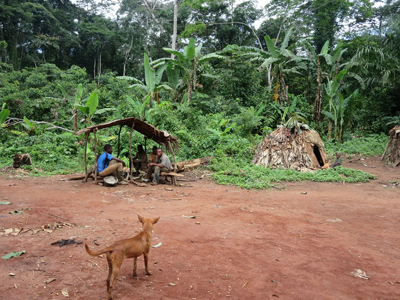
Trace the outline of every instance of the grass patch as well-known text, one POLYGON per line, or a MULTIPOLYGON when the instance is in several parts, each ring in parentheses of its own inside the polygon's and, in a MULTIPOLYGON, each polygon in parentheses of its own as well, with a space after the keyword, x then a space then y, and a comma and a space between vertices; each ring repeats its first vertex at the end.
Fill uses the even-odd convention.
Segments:
POLYGON ((253 165, 250 161, 245 163, 229 157, 224 158, 218 158, 214 159, 211 165, 211 169, 215 172, 214 179, 218 184, 229 185, 235 185, 247 189, 259 189, 270 188, 274 182, 292 182, 306 180, 304 181, 325 182, 345 182, 349 183, 362 182, 367 182, 372 179, 376 179, 376 176, 366 172, 343 167, 338 167, 334 169, 322 170, 318 170, 314 172, 302 173, 296 170, 272 169, 257 165, 253 165))

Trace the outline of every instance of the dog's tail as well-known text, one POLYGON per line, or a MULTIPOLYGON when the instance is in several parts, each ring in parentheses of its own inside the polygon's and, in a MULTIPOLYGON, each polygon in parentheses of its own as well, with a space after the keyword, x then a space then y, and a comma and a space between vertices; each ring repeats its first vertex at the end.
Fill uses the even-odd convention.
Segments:
POLYGON ((85 242, 85 248, 87 253, 92 256, 97 256, 110 251, 113 249, 110 247, 106 248, 98 252, 94 252, 89 249, 89 247, 85 242))

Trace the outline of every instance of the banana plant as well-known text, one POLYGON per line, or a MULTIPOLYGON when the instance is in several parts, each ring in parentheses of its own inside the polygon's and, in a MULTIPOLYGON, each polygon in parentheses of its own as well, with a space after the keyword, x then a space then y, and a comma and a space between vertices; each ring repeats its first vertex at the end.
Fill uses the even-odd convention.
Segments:
POLYGON ((212 128, 211 126, 207 126, 206 129, 207 130, 212 133, 218 136, 226 136, 232 129, 236 127, 236 122, 235 122, 229 126, 224 129, 222 128, 225 126, 229 123, 229 120, 225 119, 221 119, 216 125, 216 128, 212 128))
POLYGON ((295 96, 290 106, 284 107, 282 106, 281 108, 283 112, 281 114, 281 124, 282 126, 285 122, 287 123, 286 124, 285 127, 289 127, 287 125, 291 123, 290 120, 293 116, 295 121, 297 120, 302 122, 305 123, 306 121, 302 113, 298 111, 296 111, 296 107, 298 99, 297 96, 295 96), (286 120, 287 115, 289 118, 290 119, 286 122, 286 120))
POLYGON ((57 88, 61 91, 63 98, 68 99, 71 104, 71 110, 73 114, 73 130, 74 132, 78 131, 78 107, 83 105, 82 104, 82 98, 84 90, 83 86, 82 84, 78 84, 75 94, 75 96, 73 100, 69 99, 67 93, 63 87, 59 84, 57 84, 57 88))
POLYGON ((357 88, 353 93, 346 98, 339 92, 337 93, 337 97, 334 98, 332 102, 332 112, 324 111, 322 113, 330 119, 333 120, 335 128, 334 130, 335 138, 338 142, 342 142, 344 124, 345 124, 346 109, 351 101, 353 101, 359 98, 359 91, 357 88))
POLYGON ((149 117, 148 112, 149 114, 149 110, 147 110, 147 106, 150 101, 150 95, 147 96, 143 102, 133 100, 132 98, 126 95, 126 99, 132 106, 136 114, 139 119, 144 121, 148 120, 149 117))
POLYGON ((24 116, 24 121, 25 123, 20 124, 28 130, 28 134, 30 135, 37 134, 37 130, 34 124, 35 123, 32 123, 29 119, 24 116))
MULTIPOLYGON (((343 69, 345 70, 340 71, 334 78, 333 80, 329 80, 326 85, 325 91, 326 93, 326 98, 328 99, 328 103, 329 111, 331 114, 334 109, 333 99, 338 93, 340 88, 341 82, 346 74, 347 73, 347 69, 343 69)), ((332 123, 336 118, 335 116, 333 119, 329 117, 328 132, 328 139, 331 139, 332 135, 332 123)))
POLYGON ((167 65, 173 65, 167 71, 167 75, 173 76, 173 79, 169 79, 167 80, 176 82, 180 72, 183 77, 182 79, 185 84, 187 88, 187 102, 190 102, 192 97, 193 92, 196 88, 197 84, 197 67, 202 64, 212 59, 223 59, 223 57, 215 53, 211 53, 203 56, 202 57, 200 53, 202 48, 202 44, 195 46, 195 40, 191 38, 188 45, 183 48, 183 53, 179 51, 169 48, 163 48, 163 50, 167 52, 176 56, 176 59, 164 58, 158 60, 152 63, 155 66, 160 66, 161 69, 167 65))
POLYGON ((273 40, 267 34, 264 38, 268 49, 269 57, 266 59, 264 61, 260 67, 260 69, 266 69, 268 72, 268 83, 271 90, 274 79, 276 78, 274 92, 275 90, 275 98, 278 99, 278 97, 284 101, 280 102, 288 103, 287 85, 285 81, 285 75, 289 73, 295 73, 300 74, 300 70, 304 68, 302 63, 303 59, 301 57, 297 56, 288 49, 289 43, 290 38, 292 33, 292 27, 285 33, 285 37, 279 49, 275 44, 273 40))
POLYGON ((150 65, 149 56, 144 52, 144 63, 145 79, 145 83, 143 83, 138 79, 133 77, 123 76, 117 78, 127 80, 131 80, 136 83, 128 87, 133 89, 140 90, 144 95, 143 102, 149 97, 151 107, 155 97, 158 104, 159 104, 159 90, 165 90, 172 91, 173 89, 169 86, 165 84, 161 84, 162 75, 168 66, 165 64, 163 65, 155 71, 150 65))
MULTIPOLYGON (((316 95, 314 103, 314 117, 316 122, 318 123, 321 121, 322 99, 322 81, 324 77, 330 79, 335 77, 339 72, 339 64, 342 56, 347 50, 347 48, 344 48, 344 44, 340 43, 329 53, 329 41, 326 41, 321 50, 319 54, 316 53, 313 46, 309 43, 307 39, 305 39, 301 42, 309 52, 309 59, 306 61, 313 67, 317 69, 317 88, 316 95), (321 58, 325 59, 325 64, 321 63, 321 58), (328 69, 324 72, 323 69, 328 69)), ((309 82, 313 80, 313 78, 309 78, 309 82)))
POLYGON ((99 100, 98 94, 95 90, 94 92, 92 92, 84 106, 81 105, 77 107, 84 115, 85 113, 85 120, 88 124, 92 124, 92 118, 95 113, 98 106, 99 100))
POLYGON ((10 110, 6 109, 5 108, 6 104, 5 102, 2 106, 2 110, 0 112, 0 128, 5 127, 7 126, 4 123, 6 119, 7 119, 10 114, 10 110))

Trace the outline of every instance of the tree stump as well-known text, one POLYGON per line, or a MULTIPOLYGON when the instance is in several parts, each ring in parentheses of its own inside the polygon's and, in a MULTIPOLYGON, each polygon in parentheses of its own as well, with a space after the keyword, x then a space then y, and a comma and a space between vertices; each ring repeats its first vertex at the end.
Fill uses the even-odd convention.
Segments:
POLYGON ((14 160, 13 165, 14 168, 20 168, 20 166, 25 165, 32 165, 32 161, 30 156, 29 153, 24 153, 26 154, 14 154, 13 159, 14 160))
POLYGON ((395 167, 400 165, 400 126, 395 126, 389 131, 390 137, 384 153, 382 156, 383 161, 387 152, 389 150, 388 161, 392 163, 395 167))

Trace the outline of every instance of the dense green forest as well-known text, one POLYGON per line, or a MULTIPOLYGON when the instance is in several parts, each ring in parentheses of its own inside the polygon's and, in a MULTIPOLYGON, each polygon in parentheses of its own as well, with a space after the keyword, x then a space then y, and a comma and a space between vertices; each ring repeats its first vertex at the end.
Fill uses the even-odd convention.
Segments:
MULTIPOLYGON (((89 125, 131 116, 140 118, 178 137, 180 141, 179 160, 211 155, 215 157, 212 167, 221 183, 230 183, 223 175, 229 165, 232 174, 247 168, 262 137, 290 119, 304 122, 320 133, 329 152, 342 151, 372 155, 382 154, 390 127, 400 123, 400 1, 338 0, 301 1, 273 0, 261 9, 255 1, 236 2, 231 0, 160 1, 156 0, 121 0, 115 19, 105 18, 112 2, 85 0, 0 0, 0 168, 11 164, 13 153, 29 152, 34 162, 34 172, 63 172, 67 170, 82 171, 83 139, 72 132, 89 125)), ((102 131, 99 143, 115 142, 117 128, 102 131)), ((129 130, 122 132, 122 159, 128 160, 129 130)), ((250 187, 247 182, 262 171, 254 168, 248 171, 241 186, 250 187)), ((342 180, 340 176, 329 170, 327 180, 342 180)), ((255 187, 267 187, 271 179, 256 183, 255 187)), ((142 143, 144 139, 138 133, 134 136, 135 144, 142 143)))

